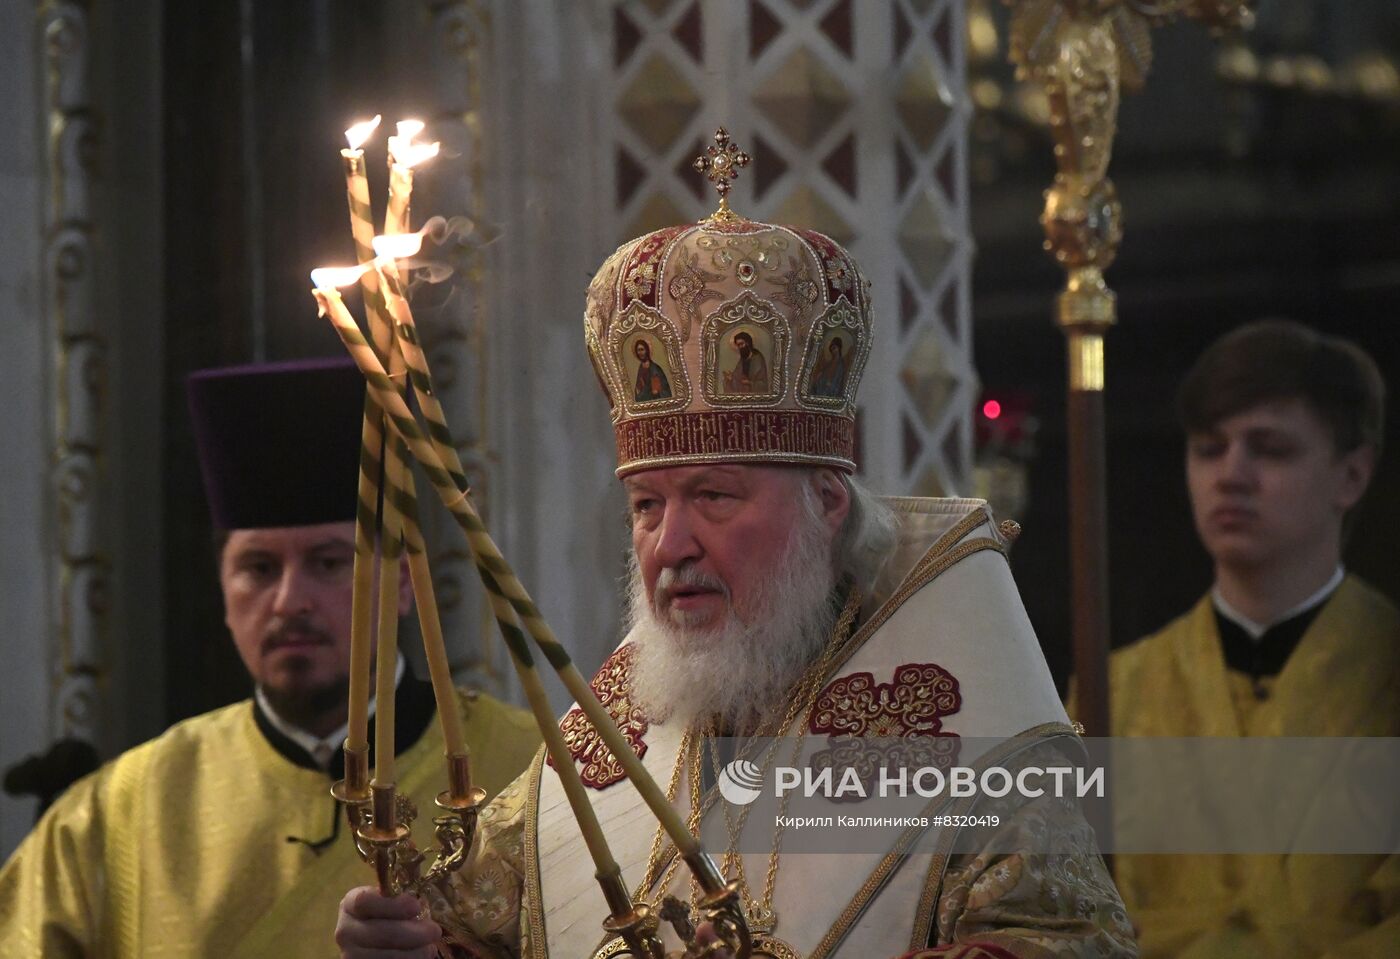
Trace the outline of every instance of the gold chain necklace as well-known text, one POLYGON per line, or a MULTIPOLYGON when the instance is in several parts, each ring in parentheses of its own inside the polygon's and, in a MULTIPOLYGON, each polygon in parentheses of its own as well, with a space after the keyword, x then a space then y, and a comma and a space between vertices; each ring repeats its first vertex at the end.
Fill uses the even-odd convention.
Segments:
MULTIPOLYGON (((784 959, 798 959, 797 951, 772 935, 778 921, 772 905, 780 863, 782 839, 785 829, 780 815, 768 863, 761 900, 753 900, 738 846, 751 806, 745 806, 735 821, 727 803, 722 805, 729 843, 722 862, 725 874, 736 876, 743 899, 746 919, 754 939, 753 955, 784 959)), ((788 709, 776 729, 765 723, 757 729, 751 742, 767 735, 776 737, 792 727, 799 714, 808 717, 832 662, 848 642, 860 603, 859 591, 852 587, 825 650, 794 684, 788 709)), ((701 789, 704 739, 709 741, 716 781, 721 768, 714 740, 716 731, 712 722, 707 725, 704 736, 698 736, 695 724, 687 728, 680 744, 667 791, 668 801, 676 801, 682 770, 688 771, 690 806, 687 826, 697 836, 704 811, 715 802, 716 791, 711 793, 709 804, 705 802, 701 789)), ((671 847, 671 861, 658 884, 656 877, 663 861, 664 830, 658 826, 651 848, 646 872, 633 897, 640 901, 650 889, 656 888, 657 909, 682 862, 671 847)), ((763 754, 761 766, 765 773, 780 743, 775 739, 763 754)), ((801 738, 794 729, 794 744, 789 765, 795 765, 801 746, 801 738)), ((699 889, 692 878, 691 903, 698 901, 699 889)), ((738 758, 748 757, 747 745, 738 758)))

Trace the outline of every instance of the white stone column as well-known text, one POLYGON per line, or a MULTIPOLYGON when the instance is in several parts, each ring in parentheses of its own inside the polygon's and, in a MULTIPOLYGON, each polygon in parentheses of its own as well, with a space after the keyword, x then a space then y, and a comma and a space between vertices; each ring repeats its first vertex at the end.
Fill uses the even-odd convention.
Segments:
MULTIPOLYGON (((0 378, 0 407, 6 410, 6 469, 0 471, 0 596, 6 623, 4 651, 6 679, 0 692, 0 769, 45 746, 49 731, 48 717, 54 697, 49 681, 50 585, 46 518, 50 512, 48 477, 40 465, 46 461, 50 429, 48 344, 42 290, 43 183, 39 83, 42 77, 42 48, 35 36, 34 11, 30 5, 10 4, 0 8, 0 74, 6 94, 0 101, 0 183, 6 202, 6 227, 0 234, 0 343, 6 371, 0 378)), ((34 803, 0 796, 0 855, 7 855, 30 828, 34 803)))
MULTIPOLYGON (((0 71, 7 94, 1 107, 0 179, 6 200, 6 228, 0 236, 0 288, 6 321, 0 325, 0 353, 8 366, 0 390, 7 426, 6 467, 0 474, 1 585, 5 625, 5 683, 0 695, 0 770, 48 749, 59 738, 85 739, 105 755, 159 730, 162 672, 159 511, 149 508, 159 475, 161 337, 162 320, 158 3, 145 0, 95 11, 86 3, 46 0, 30 5, 9 5, 0 16, 0 71)), ((0 856, 7 856, 33 823, 34 802, 0 797, 0 856)))

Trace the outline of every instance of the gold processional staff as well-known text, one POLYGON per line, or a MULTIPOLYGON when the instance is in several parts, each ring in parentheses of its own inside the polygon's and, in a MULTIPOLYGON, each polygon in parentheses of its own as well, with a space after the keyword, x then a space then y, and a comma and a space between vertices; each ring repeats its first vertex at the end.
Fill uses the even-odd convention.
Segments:
POLYGON ((1140 89, 1152 62, 1150 27, 1180 16, 1201 20, 1215 29, 1247 28, 1252 21, 1251 0, 1014 0, 1009 52, 1019 78, 1041 83, 1048 98, 1057 172, 1040 219, 1046 235, 1045 248, 1067 272, 1066 285, 1056 299, 1055 318, 1066 339, 1068 365, 1067 406, 1073 660, 1080 721, 1089 736, 1109 735, 1108 649, 1109 625, 1104 416, 1105 334, 1116 321, 1116 299, 1103 278, 1122 238, 1121 207, 1108 173, 1121 89, 1140 89))

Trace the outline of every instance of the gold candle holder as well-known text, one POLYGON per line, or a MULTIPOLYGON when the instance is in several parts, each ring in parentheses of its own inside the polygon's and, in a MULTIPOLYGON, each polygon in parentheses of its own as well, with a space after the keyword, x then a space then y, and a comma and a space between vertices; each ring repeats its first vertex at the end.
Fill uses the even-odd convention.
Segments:
POLYGON ((450 788, 439 795, 435 803, 446 813, 434 819, 438 851, 432 863, 424 870, 425 856, 412 840, 412 824, 418 814, 415 804, 406 796, 398 794, 395 784, 369 781, 368 748, 354 750, 346 746, 346 777, 332 786, 332 796, 345 805, 346 815, 359 857, 375 869, 380 894, 390 898, 408 890, 420 894, 424 887, 459 869, 467 862, 486 795, 483 789, 471 785, 467 755, 455 754, 448 757, 450 788))
POLYGON ((601 873, 596 877, 611 913, 602 925, 611 938, 595 953, 593 959, 619 959, 624 956, 640 959, 699 959, 726 950, 738 959, 749 959, 753 954, 754 942, 743 911, 738 881, 726 881, 711 858, 702 851, 682 857, 701 888, 702 895, 699 901, 699 918, 708 923, 716 938, 704 944, 697 941, 697 927, 690 906, 673 896, 664 896, 659 911, 644 902, 632 902, 619 872, 601 873), (659 936, 661 921, 669 923, 684 946, 683 953, 667 954, 659 936))
POLYGON ((352 746, 348 739, 343 748, 345 771, 345 777, 332 786, 332 795, 339 801, 345 803, 365 803, 369 801, 370 793, 369 765, 368 761, 369 749, 367 744, 363 746, 352 746))
POLYGON ((470 815, 474 821, 486 799, 485 789, 472 785, 469 756, 463 753, 447 755, 449 788, 438 794, 435 800, 436 805, 445 811, 463 816, 470 815))
POLYGON ((658 935, 659 921, 646 903, 632 903, 619 871, 608 874, 599 874, 597 878, 609 907, 610 915, 603 923, 604 930, 612 937, 620 938, 626 945, 628 954, 638 959, 666 959, 666 953, 658 935))

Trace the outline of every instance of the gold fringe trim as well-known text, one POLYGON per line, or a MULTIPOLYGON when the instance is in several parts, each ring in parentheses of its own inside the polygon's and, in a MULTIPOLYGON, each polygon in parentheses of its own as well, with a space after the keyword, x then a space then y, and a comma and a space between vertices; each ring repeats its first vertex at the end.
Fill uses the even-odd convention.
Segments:
POLYGON ((528 927, 527 941, 522 942, 522 959, 548 959, 538 842, 538 817, 540 789, 546 750, 542 745, 531 765, 525 812, 526 817, 523 844, 524 865, 526 870, 524 895, 522 899, 522 928, 528 927))

